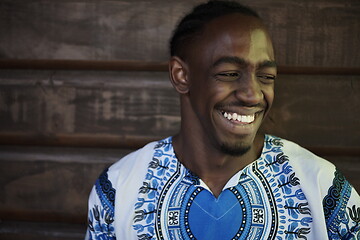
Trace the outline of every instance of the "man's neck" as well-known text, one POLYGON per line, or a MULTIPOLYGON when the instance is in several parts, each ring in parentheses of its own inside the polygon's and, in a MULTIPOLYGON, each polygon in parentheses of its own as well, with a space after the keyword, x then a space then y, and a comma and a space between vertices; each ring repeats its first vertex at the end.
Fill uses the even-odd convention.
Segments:
POLYGON ((240 156, 233 156, 226 154, 215 148, 210 144, 205 141, 200 141, 181 132, 180 134, 173 137, 173 142, 174 150, 180 162, 186 167, 199 176, 202 180, 210 189, 213 193, 215 197, 219 196, 223 188, 233 175, 234 175, 249 164, 256 160, 260 156, 263 145, 264 136, 260 134, 256 136, 253 144, 249 150, 244 154, 240 156))

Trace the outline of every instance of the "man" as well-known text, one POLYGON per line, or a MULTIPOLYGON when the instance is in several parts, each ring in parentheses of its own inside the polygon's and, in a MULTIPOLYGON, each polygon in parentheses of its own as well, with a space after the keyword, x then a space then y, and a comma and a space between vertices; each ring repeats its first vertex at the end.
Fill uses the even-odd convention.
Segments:
POLYGON ((360 239, 360 199, 357 193, 332 164, 322 159, 293 143, 273 136, 261 134, 258 130, 272 104, 274 96, 274 83, 277 74, 274 53, 270 37, 262 21, 254 11, 233 2, 212 1, 197 7, 178 24, 170 43, 171 57, 169 67, 171 81, 180 96, 181 110, 181 129, 177 135, 160 141, 151 143, 125 157, 103 172, 97 181, 89 198, 89 225, 87 237, 93 239, 286 239, 360 239))

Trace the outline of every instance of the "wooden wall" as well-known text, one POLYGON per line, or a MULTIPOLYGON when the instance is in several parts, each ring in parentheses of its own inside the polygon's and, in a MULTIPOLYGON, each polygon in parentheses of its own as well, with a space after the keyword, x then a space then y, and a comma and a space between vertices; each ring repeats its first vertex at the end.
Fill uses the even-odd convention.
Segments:
MULTIPOLYGON (((180 122, 178 97, 168 80, 166 63, 168 59, 167 42, 173 28, 179 18, 199 1, 181 1, 111 0, 107 1, 1 0, 0 5, 0 225, 0 239, 81 239, 86 226, 87 198, 91 187, 98 175, 103 169, 129 152, 152 140, 162 138, 177 132, 180 122)), ((268 132, 295 141, 336 164, 344 173, 353 185, 360 191, 360 94, 360 2, 353 0, 267 0, 244 0, 243 3, 257 9, 269 27, 275 45, 280 75, 276 83, 276 99, 270 116, 263 128, 268 132)))

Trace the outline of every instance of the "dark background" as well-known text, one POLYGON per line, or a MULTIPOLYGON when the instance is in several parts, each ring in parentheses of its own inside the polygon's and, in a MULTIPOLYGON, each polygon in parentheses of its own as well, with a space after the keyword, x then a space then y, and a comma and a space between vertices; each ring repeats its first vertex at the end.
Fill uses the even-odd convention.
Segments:
MULTIPOLYGON (((128 0, 109 1, 1 0, 0 5, 0 234, 0 239, 82 239, 86 226, 87 198, 94 181, 103 169, 129 152, 152 140, 162 138, 177 132, 180 120, 178 96, 169 82, 166 64, 168 57, 168 39, 175 24, 191 7, 201 1, 174 1, 162 0, 154 1, 128 0)), ((241 2, 258 10, 271 31, 276 51, 280 74, 276 83, 276 99, 270 116, 263 128, 268 132, 291 140, 334 162, 359 192, 360 183, 360 0, 245 0, 241 2)))

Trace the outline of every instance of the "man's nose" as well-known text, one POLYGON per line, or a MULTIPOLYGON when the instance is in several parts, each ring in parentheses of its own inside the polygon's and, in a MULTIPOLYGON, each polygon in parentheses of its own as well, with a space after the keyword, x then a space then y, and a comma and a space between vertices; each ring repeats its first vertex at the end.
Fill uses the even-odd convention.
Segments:
POLYGON ((263 93, 260 85, 255 74, 247 74, 237 81, 237 87, 235 91, 235 95, 237 99, 245 104, 250 106, 255 105, 261 102, 263 98, 263 93))

